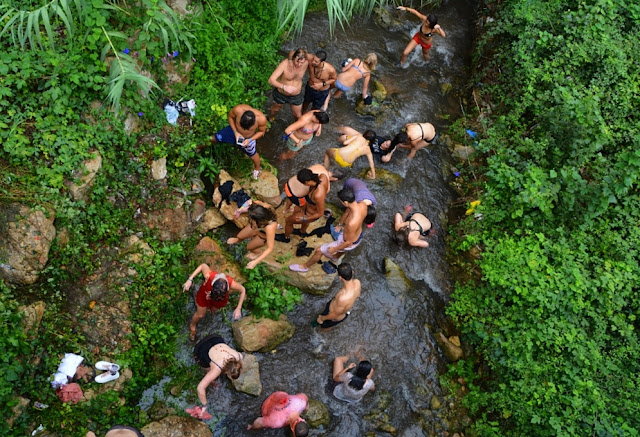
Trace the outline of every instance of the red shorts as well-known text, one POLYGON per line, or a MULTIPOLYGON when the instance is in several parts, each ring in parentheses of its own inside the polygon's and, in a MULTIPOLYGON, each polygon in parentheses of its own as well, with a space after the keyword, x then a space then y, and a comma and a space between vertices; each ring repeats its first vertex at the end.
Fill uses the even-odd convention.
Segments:
POLYGON ((432 44, 430 44, 424 43, 420 37, 420 32, 418 32, 411 38, 423 48, 423 50, 428 50, 431 48, 432 44))

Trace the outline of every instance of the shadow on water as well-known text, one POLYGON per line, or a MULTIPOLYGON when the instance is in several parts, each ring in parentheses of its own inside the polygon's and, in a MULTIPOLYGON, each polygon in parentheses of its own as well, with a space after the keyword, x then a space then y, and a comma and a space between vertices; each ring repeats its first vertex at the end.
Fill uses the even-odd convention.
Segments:
MULTIPOLYGON (((410 161, 405 150, 396 152, 392 163, 380 167, 403 176, 398 186, 391 187, 375 182, 369 184, 378 200, 378 218, 374 228, 368 231, 360 247, 345 257, 362 283, 362 294, 347 321, 327 333, 320 333, 308 325, 340 287, 337 279, 324 297, 306 295, 304 302, 288 317, 296 326, 295 336, 272 353, 258 354, 264 394, 256 398, 235 392, 223 377, 219 385, 208 390, 210 408, 220 422, 211 424, 215 435, 240 436, 282 436, 283 430, 246 431, 246 425, 259 415, 261 402, 273 391, 303 392, 327 405, 331 415, 330 427, 322 432, 312 431, 311 435, 348 436, 359 437, 374 429, 363 417, 376 408, 381 391, 390 392, 392 401, 386 411, 399 436, 418 436, 432 434, 440 425, 420 420, 419 412, 428 408, 432 396, 441 394, 437 372, 444 370, 445 360, 434 342, 430 329, 442 324, 444 307, 451 287, 445 258, 445 236, 447 205, 451 198, 447 183, 449 154, 444 145, 438 144, 421 151, 410 161), (375 368, 376 393, 367 395, 360 404, 348 405, 332 397, 331 359, 342 354, 364 357, 372 362, 375 368), (436 231, 427 250, 399 248, 391 240, 393 214, 408 204, 429 216, 436 231), (397 263, 413 283, 408 289, 390 286, 384 274, 385 256, 397 263)), ((349 125, 362 132, 370 128, 383 135, 392 136, 407 122, 431 122, 440 133, 459 114, 458 97, 442 92, 442 84, 458 85, 465 82, 470 56, 473 6, 469 1, 446 2, 436 12, 448 38, 435 38, 429 64, 424 63, 420 51, 414 51, 403 68, 397 67, 401 52, 420 24, 407 13, 391 12, 406 24, 396 32, 379 28, 373 17, 354 19, 352 27, 327 38, 328 24, 325 14, 313 14, 306 20, 303 34, 283 47, 283 53, 301 46, 313 51, 322 45, 328 54, 328 61, 337 66, 346 57, 363 57, 370 52, 378 53, 379 62, 374 77, 385 85, 397 103, 401 117, 380 120, 355 114, 353 108, 362 83, 343 99, 331 103, 328 112, 332 121, 315 140, 292 160, 278 161, 277 156, 285 150, 282 132, 293 120, 288 106, 282 109, 270 131, 260 145, 260 152, 278 168, 281 183, 301 168, 321 162, 325 149, 336 146, 335 126, 349 125)), ((200 324, 199 337, 216 332, 232 341, 229 310, 224 323, 220 314, 207 316, 200 324)), ((191 366, 192 343, 184 342, 176 358, 191 366)), ((350 176, 356 176, 368 165, 362 157, 351 170, 350 176)), ((335 203, 337 189, 333 189, 328 201, 335 203)), ((185 320, 184 339, 188 335, 185 320)), ((195 309, 191 300, 189 311, 195 309)))

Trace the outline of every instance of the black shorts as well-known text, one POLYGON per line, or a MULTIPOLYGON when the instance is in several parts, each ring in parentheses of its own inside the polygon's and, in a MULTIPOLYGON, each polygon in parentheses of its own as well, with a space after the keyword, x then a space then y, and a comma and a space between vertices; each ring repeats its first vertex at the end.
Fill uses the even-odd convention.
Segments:
POLYGON ((304 103, 311 102, 313 110, 321 109, 324 104, 329 93, 329 89, 319 91, 314 89, 307 83, 305 87, 304 103))
MULTIPOLYGON (((321 328, 329 328, 337 325, 344 321, 351 314, 348 311, 344 318, 338 321, 326 320, 321 324, 318 326, 321 328)), ((324 310, 321 314, 323 316, 329 314, 331 299, 329 302, 328 301, 324 310)))
POLYGON ((296 106, 302 105, 304 98, 304 92, 302 89, 299 94, 294 96, 290 96, 282 94, 278 89, 274 88, 273 91, 273 98, 276 103, 281 104, 285 104, 287 103, 296 106))
POLYGON ((201 367, 206 368, 210 368, 211 360, 209 354, 210 349, 214 346, 221 343, 226 344, 223 338, 218 335, 214 334, 206 337, 198 342, 195 346, 193 354, 196 361, 201 367))

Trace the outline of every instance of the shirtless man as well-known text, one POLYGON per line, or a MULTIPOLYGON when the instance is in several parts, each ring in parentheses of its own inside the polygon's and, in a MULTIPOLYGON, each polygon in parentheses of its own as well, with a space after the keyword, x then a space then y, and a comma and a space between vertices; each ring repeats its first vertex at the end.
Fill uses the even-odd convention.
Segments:
POLYGON ((417 151, 431 144, 435 138, 436 134, 434 126, 429 123, 425 122, 423 123, 409 123, 405 125, 405 130, 408 136, 408 141, 403 144, 398 144, 398 147, 402 148, 411 149, 408 158, 412 159, 416 155, 417 151))
POLYGON ((339 258, 347 251, 353 250, 360 244, 363 234, 363 224, 368 212, 368 206, 363 202, 357 202, 353 192, 350 188, 345 187, 338 193, 338 197, 341 202, 346 208, 346 210, 342 217, 348 217, 344 223, 344 228, 331 233, 335 240, 334 242, 324 244, 318 248, 307 262, 301 265, 297 264, 293 264, 288 267, 293 271, 300 272, 306 272, 321 259, 323 255, 335 262, 339 262, 339 258))
POLYGON ((371 179, 375 179, 375 166, 371 149, 369 145, 371 141, 375 140, 375 133, 372 131, 367 131, 368 137, 364 136, 354 129, 344 126, 337 130, 342 134, 338 139, 344 146, 340 148, 330 148, 326 150, 324 160, 324 166, 328 168, 332 159, 342 167, 351 167, 356 159, 361 156, 366 156, 369 162, 370 170, 368 175, 371 179))
POLYGON ((310 224, 323 216, 325 208, 325 201, 330 189, 330 182, 337 180, 322 164, 315 164, 308 169, 320 177, 320 183, 311 188, 306 196, 306 203, 302 206, 296 206, 292 214, 286 218, 284 236, 277 234, 276 241, 289 242, 289 238, 294 229, 294 225, 299 224, 301 225, 300 231, 305 234, 310 224))
POLYGON ((333 299, 327 303, 323 312, 317 317, 316 321, 319 327, 323 329, 328 329, 342 322, 348 317, 355 302, 360 295, 361 291, 361 284, 359 280, 353 278, 353 272, 351 266, 347 263, 343 263, 337 267, 339 277, 342 283, 342 288, 338 291, 333 299))
POLYGON ((269 120, 273 121, 276 115, 285 103, 290 104, 293 115, 297 120, 302 114, 302 105, 304 98, 304 93, 302 89, 302 81, 308 65, 307 54, 304 49, 296 49, 290 57, 282 61, 274 71, 268 81, 270 85, 274 87, 273 93, 274 103, 270 109, 269 120))
POLYGON ((254 165, 253 178, 257 180, 261 170, 260 161, 260 157, 256 149, 256 140, 263 137, 266 131, 267 123, 266 116, 260 111, 245 104, 240 104, 231 109, 228 114, 229 125, 223 129, 215 133, 211 141, 212 145, 216 142, 234 144, 252 160, 254 165))
POLYGON ((303 106, 303 112, 307 112, 309 104, 311 104, 311 109, 321 109, 326 112, 328 104, 328 97, 330 88, 335 82, 337 77, 337 73, 334 67, 326 61, 327 53, 323 50, 318 50, 315 55, 309 54, 307 55, 309 62, 309 79, 306 85, 303 106))

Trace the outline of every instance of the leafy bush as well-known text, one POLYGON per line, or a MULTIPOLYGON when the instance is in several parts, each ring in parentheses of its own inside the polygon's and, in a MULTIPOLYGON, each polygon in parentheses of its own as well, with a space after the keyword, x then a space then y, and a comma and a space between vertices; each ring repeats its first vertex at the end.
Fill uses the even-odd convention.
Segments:
POLYGON ((247 299, 252 309, 252 314, 256 317, 266 317, 277 320, 281 314, 294 308, 294 305, 302 300, 302 296, 300 290, 287 284, 276 277, 268 274, 264 266, 260 265, 251 270, 243 269, 243 274, 248 281, 244 284, 247 294, 247 299))

